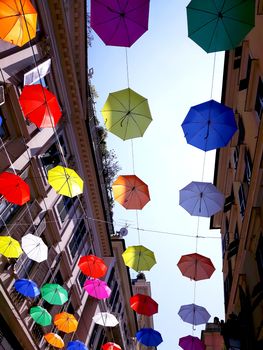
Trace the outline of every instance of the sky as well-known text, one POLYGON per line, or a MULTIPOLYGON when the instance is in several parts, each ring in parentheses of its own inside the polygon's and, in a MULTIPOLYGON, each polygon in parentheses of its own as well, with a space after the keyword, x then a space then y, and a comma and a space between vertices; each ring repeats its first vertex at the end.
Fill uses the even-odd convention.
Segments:
MULTIPOLYGON (((191 106, 213 99, 220 102, 221 96, 224 53, 208 54, 187 36, 187 26, 186 7, 189 1, 164 0, 166 1, 150 0, 149 29, 131 48, 127 48, 129 81, 129 87, 148 99, 153 120, 142 138, 124 141, 109 132, 107 140, 108 148, 114 150, 121 168, 119 175, 133 174, 132 143, 133 149, 135 174, 149 185, 151 200, 138 214, 139 235, 137 231, 136 210, 127 210, 117 203, 114 207, 114 223, 116 232, 127 223, 129 232, 125 240, 127 246, 141 244, 154 251, 157 263, 149 272, 145 272, 146 277, 151 283, 152 297, 159 303, 159 312, 154 317, 154 328, 162 334, 163 343, 158 346, 159 350, 181 349, 178 344, 179 338, 189 335, 199 336, 206 325, 198 326, 194 331, 191 325, 182 321, 178 314, 181 305, 196 303, 206 308, 211 315, 210 322, 216 316, 224 320, 223 282, 220 232, 216 230, 209 230, 210 218, 200 218, 198 227, 198 217, 190 216, 179 204, 179 190, 192 181, 203 181, 213 183, 215 151, 210 151, 206 153, 186 143, 181 125, 191 106), (210 279, 196 282, 196 292, 194 301, 194 282, 183 276, 176 265, 182 255, 196 252, 196 233, 206 238, 198 238, 197 252, 210 258, 215 266, 216 270, 210 279)), ((89 67, 94 69, 92 81, 99 96, 96 102, 97 117, 103 125, 101 110, 110 92, 128 88, 125 48, 106 46, 93 31, 94 40, 89 51, 89 67)), ((131 276, 136 278, 136 273, 131 271, 131 276)))

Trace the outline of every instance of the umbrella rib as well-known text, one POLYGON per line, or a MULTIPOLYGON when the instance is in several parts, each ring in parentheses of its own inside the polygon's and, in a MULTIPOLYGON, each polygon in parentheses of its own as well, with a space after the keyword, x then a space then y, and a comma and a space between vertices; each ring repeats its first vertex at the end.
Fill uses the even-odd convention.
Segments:
MULTIPOLYGON (((134 119, 133 115, 131 115, 132 121, 133 119, 134 125, 135 123, 141 135, 142 137, 143 135, 143 134, 142 130, 141 130, 139 125, 135 118, 134 119)), ((128 122, 127 124, 127 129, 128 127, 128 122)), ((129 123, 129 118, 128 121, 129 123)))
POLYGON ((147 119, 152 120, 152 117, 150 117, 144 114, 133 112, 131 113, 134 115, 135 115, 143 117, 147 119))
POLYGON ((114 93, 109 94, 111 95, 111 98, 113 98, 119 102, 120 104, 124 109, 123 113, 124 111, 127 112, 128 111, 127 107, 123 104, 123 102, 114 95, 114 93))

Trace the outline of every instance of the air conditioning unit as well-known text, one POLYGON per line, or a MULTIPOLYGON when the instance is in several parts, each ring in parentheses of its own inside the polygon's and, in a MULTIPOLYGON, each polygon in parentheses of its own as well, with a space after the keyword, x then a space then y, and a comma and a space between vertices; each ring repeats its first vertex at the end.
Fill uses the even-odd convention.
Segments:
POLYGON ((4 104, 5 103, 5 99, 4 86, 0 85, 0 106, 4 104))

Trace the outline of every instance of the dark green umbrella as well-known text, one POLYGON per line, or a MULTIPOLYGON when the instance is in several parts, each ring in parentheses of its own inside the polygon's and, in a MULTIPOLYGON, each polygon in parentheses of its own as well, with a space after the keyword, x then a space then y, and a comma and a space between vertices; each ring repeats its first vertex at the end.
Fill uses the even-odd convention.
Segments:
POLYGON ((187 7, 188 31, 188 36, 207 52, 214 52, 228 50, 232 49, 239 45, 244 38, 255 25, 255 0, 192 0, 187 7))
POLYGON ((40 306, 30 307, 30 314, 31 316, 37 324, 39 324, 42 326, 47 326, 51 324, 52 322, 52 317, 47 310, 40 306))
POLYGON ((53 305, 63 305, 68 299, 68 293, 63 287, 58 284, 46 284, 40 288, 42 298, 48 302, 53 305))

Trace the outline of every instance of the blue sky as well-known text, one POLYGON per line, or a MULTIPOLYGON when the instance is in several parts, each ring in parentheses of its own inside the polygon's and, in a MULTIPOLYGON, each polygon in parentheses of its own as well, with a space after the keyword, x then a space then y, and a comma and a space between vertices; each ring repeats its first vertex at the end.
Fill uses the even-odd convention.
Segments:
MULTIPOLYGON (((152 286, 152 296, 159 304, 159 312, 154 318, 155 329, 161 333, 164 341, 157 349, 181 349, 178 345, 179 338, 192 333, 192 326, 182 321, 177 314, 181 305, 193 303, 194 282, 182 276, 176 264, 182 255, 195 252, 196 239, 179 235, 196 236, 198 218, 190 216, 179 204, 179 190, 192 181, 201 181, 204 164, 204 181, 213 182, 214 159, 215 151, 205 153, 187 144, 181 128, 181 124, 191 106, 210 100, 211 97, 220 102, 222 81, 224 53, 208 54, 187 37, 187 28, 186 7, 189 1, 182 0, 178 1, 170 0, 163 1, 151 0, 149 29, 131 48, 127 49, 130 87, 148 99, 153 119, 143 138, 133 139, 135 174, 148 184, 151 197, 151 201, 138 214, 140 233, 141 243, 155 252, 157 263, 146 275, 152 286), (211 91, 214 60, 215 68, 213 91, 211 91)), ((93 81, 99 96, 96 103, 98 119, 103 123, 100 112, 110 92, 127 88, 126 54, 124 48, 106 46, 93 31, 94 40, 89 51, 89 67, 94 69, 93 81)), ((209 219, 199 218, 199 235, 210 237, 198 239, 198 253, 208 256, 214 263, 216 270, 211 279, 197 282, 195 303, 207 308, 211 316, 211 323, 214 316, 224 319, 222 266, 220 233, 216 230, 209 230, 209 219)), ((115 229, 120 229, 127 221, 129 233, 126 239, 126 246, 139 244, 135 211, 125 209, 116 202, 114 212, 115 229)), ((124 141, 109 133, 108 138, 108 149, 115 149, 121 169, 120 174, 133 174, 131 141, 124 141)), ((198 337, 203 326, 199 326, 193 334, 198 337)))

